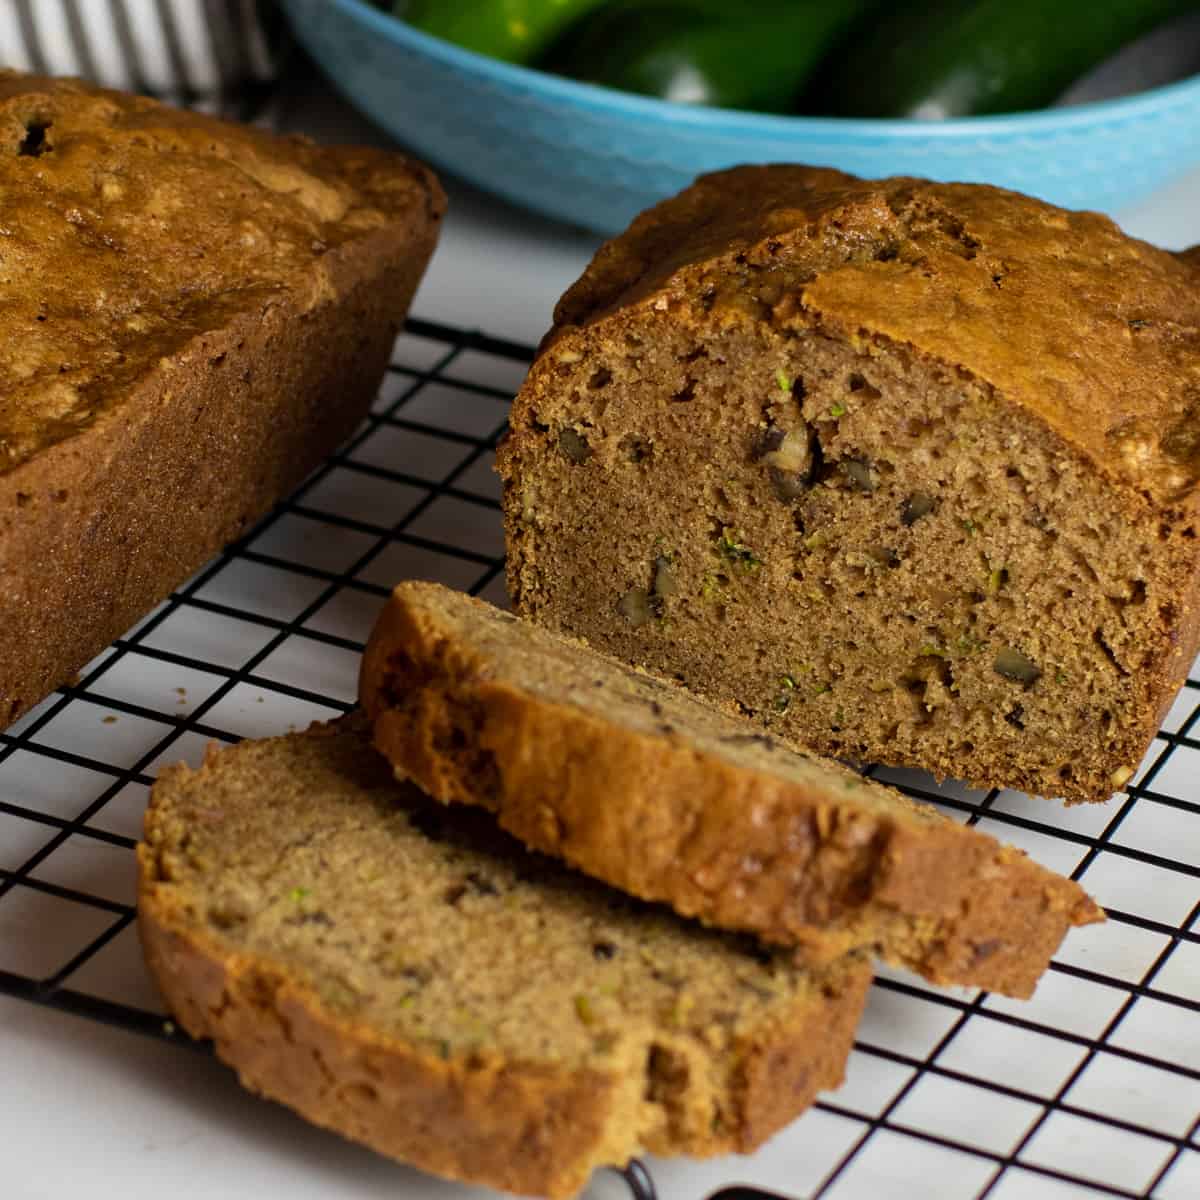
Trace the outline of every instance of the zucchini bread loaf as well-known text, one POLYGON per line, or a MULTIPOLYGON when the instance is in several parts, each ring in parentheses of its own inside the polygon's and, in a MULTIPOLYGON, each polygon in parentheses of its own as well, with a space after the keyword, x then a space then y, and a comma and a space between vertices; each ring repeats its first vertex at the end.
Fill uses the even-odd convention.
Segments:
POLYGON ((1198 651, 1197 482, 1200 477, 1200 277, 1195 256, 1173 255, 1123 235, 1111 221, 989 187, 894 179, 870 182, 832 171, 780 165, 719 172, 651 210, 604 248, 565 296, 513 410, 512 431, 501 452, 511 595, 520 614, 675 677, 709 697, 736 704, 770 730, 827 754, 898 764, 1075 801, 1104 800, 1128 782, 1198 651))
POLYGON ((374 721, 374 742, 403 777, 438 799, 485 806, 518 838, 638 897, 662 902, 714 926, 751 932, 771 943, 803 947, 805 961, 826 962, 855 949, 877 953, 938 983, 963 984, 1028 997, 1068 928, 1103 918, 1078 884, 1045 869, 1011 847, 834 763, 793 753, 737 716, 722 714, 677 687, 460 593, 427 583, 397 586, 367 645, 360 683, 360 702, 374 721))
POLYGON ((817 1090, 839 1083, 870 980, 870 964, 855 956, 811 972, 729 935, 712 933, 599 886, 517 846, 482 812, 446 809, 393 780, 360 716, 298 734, 213 752, 201 769, 169 768, 154 786, 140 862, 140 928, 149 964, 173 1013, 193 1036, 210 1037, 245 1085, 346 1136, 432 1172, 513 1192, 559 1197, 576 1193, 595 1166, 624 1163, 637 1150, 701 1155, 750 1150, 809 1105, 817 1090))
POLYGON ((66 679, 299 481, 352 430, 365 412, 437 235, 445 198, 430 171, 402 157, 370 150, 322 148, 77 83, 0 72, 0 275, 0 631, 0 728, 66 679))

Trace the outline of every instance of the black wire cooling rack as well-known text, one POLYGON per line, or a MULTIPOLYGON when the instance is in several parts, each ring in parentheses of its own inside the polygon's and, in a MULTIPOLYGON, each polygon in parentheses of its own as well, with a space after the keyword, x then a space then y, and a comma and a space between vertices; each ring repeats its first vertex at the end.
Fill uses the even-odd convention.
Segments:
MULTIPOLYGON (((297 492, 60 690, 0 737, 0 993, 189 1046, 157 1008, 133 949, 132 852, 146 790, 160 762, 198 759, 205 743, 282 731, 350 708, 361 647, 389 586, 403 577, 433 578, 503 603, 503 549, 492 455, 531 349, 476 333, 412 319, 368 421, 297 492)), ((751 1158, 695 1164, 649 1160, 624 1175, 636 1195, 695 1200, 733 1182, 812 1200, 1055 1200, 1103 1196, 1196 1200, 1200 1186, 1200 679, 1189 679, 1124 799, 1070 809, 1006 792, 976 792, 913 773, 877 771, 875 775, 1029 850, 1038 859, 1081 880, 1109 912, 1109 922, 1071 934, 1033 1000, 1021 1003, 977 992, 937 990, 886 969, 876 982, 844 1086, 751 1158)))

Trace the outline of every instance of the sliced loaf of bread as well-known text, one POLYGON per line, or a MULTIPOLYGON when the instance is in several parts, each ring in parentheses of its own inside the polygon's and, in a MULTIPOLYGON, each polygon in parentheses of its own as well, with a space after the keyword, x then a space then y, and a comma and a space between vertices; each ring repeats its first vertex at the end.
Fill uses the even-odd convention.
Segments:
POLYGON ((992 187, 901 178, 865 180, 827 169, 779 164, 713 173, 643 214, 603 248, 563 298, 515 405, 497 464, 504 482, 508 583, 517 613, 683 682, 708 698, 737 703, 774 736, 839 757, 925 769, 974 783, 1081 801, 1105 801, 1131 781, 1200 647, 1200 253, 1174 255, 1124 235, 1110 220, 992 187))
POLYGON ((1068 928, 1103 918, 1079 885, 1044 868, 1017 850, 832 762, 795 753, 735 715, 727 715, 673 685, 469 597, 432 584, 409 582, 397 586, 372 635, 363 662, 359 699, 375 724, 375 743, 396 769, 437 799, 483 805, 520 839, 636 896, 666 903, 711 925, 752 932, 769 942, 804 947, 809 961, 829 961, 853 949, 869 949, 938 983, 974 985, 1021 997, 1030 994, 1068 928))
POLYGON ((870 979, 869 963, 856 956, 810 972, 744 938, 712 932, 603 887, 517 845, 484 812, 444 808, 394 779, 360 716, 306 732, 212 752, 201 770, 165 770, 153 790, 140 861, 139 922, 149 965, 180 1024, 195 1037, 209 1037, 246 1086, 293 1108, 313 1122, 433 1173, 520 1193, 566 1198, 582 1188, 594 1167, 622 1163, 641 1148, 664 1154, 749 1151, 808 1106, 818 1089, 838 1084, 870 979))

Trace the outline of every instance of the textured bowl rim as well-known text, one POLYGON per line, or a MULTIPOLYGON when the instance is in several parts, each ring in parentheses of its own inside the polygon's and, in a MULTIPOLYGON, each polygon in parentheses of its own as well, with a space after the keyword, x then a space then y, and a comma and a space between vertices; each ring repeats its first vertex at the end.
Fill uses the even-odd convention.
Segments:
POLYGON ((385 38, 463 72, 570 102, 576 107, 688 126, 720 125, 722 132, 764 136, 799 135, 884 136, 903 141, 951 140, 964 137, 1050 133, 1081 127, 1135 121, 1200 98, 1200 74, 1166 85, 1111 100, 1052 109, 931 121, 902 118, 865 118, 768 114, 659 100, 579 81, 488 57, 417 30, 365 0, 332 0, 332 7, 364 23, 385 38))

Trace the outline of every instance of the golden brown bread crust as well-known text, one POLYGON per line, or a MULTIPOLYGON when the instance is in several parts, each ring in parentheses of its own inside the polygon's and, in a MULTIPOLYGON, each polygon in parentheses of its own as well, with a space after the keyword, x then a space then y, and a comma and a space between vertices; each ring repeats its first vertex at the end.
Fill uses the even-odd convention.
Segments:
POLYGON ((367 407, 436 238, 445 198, 430 171, 399 156, 368 150, 318 148, 66 80, 48 80, 0 73, 0 183, 5 193, 6 304, 0 331, 0 626, 7 632, 0 662, 0 726, 9 723, 69 676, 305 476, 356 424, 367 407))
MULTIPOLYGON (((496 621, 491 607, 430 584, 398 585, 367 643, 360 681, 360 701, 375 725, 375 743, 403 777, 439 800, 483 805, 496 813, 501 826, 529 845, 641 898, 669 903, 680 913, 718 927, 748 931, 774 943, 799 946, 809 961, 828 962, 853 949, 868 948, 941 984, 961 984, 1028 997, 1069 928, 1103 919, 1101 911, 1078 886, 978 830, 921 811, 914 819, 906 799, 828 762, 821 782, 809 784, 734 762, 688 728, 686 715, 661 702, 665 731, 648 733, 540 693, 513 667, 462 634, 466 621, 496 621), (471 610, 455 626, 441 617, 437 608, 448 603, 471 610), (881 793, 882 803, 864 803, 866 790, 881 793)), ((582 692, 621 668, 577 643, 571 649, 582 692)), ((549 643, 553 636, 526 625, 527 637, 549 643)))
POLYGON ((1192 269, 1195 250, 1176 255, 1127 236, 1106 216, 1060 209, 1014 192, 982 185, 944 184, 903 177, 874 181, 823 168, 773 165, 714 172, 638 217, 626 233, 603 246, 583 276, 562 296, 543 349, 572 327, 590 324, 621 307, 669 304, 733 282, 755 268, 775 271, 800 285, 797 308, 775 319, 816 319, 846 333, 880 335, 978 377, 1039 420, 1104 475, 1147 495, 1162 507, 1181 505, 1194 512, 1200 472, 1200 286, 1192 269))
MULTIPOLYGON (((1130 781, 1200 648, 1200 538, 1196 537, 1200 452, 1200 248, 1172 254, 1127 237, 1097 214, 1068 212, 998 188, 907 179, 868 181, 831 170, 781 165, 720 171, 646 213, 602 249, 563 300, 512 412, 512 432, 500 448, 510 589, 517 612, 667 674, 720 701, 734 700, 785 736, 834 756, 920 767, 982 787, 1010 787, 1073 801, 1104 801, 1130 781), (820 718, 769 712, 768 682, 828 652, 847 657, 849 675, 871 665, 849 633, 803 641, 803 590, 824 587, 842 547, 874 566, 900 567, 906 595, 867 589, 863 612, 891 608, 940 636, 944 559, 922 560, 918 530, 879 528, 880 541, 864 547, 836 526, 814 530, 821 487, 788 497, 800 535, 786 525, 776 495, 755 493, 754 442, 744 435, 756 365, 802 346, 784 375, 806 371, 805 360, 835 346, 841 366, 889 377, 893 417, 904 390, 976 398, 967 425, 988 409, 1021 433, 1016 463, 972 458, 970 429, 943 448, 948 474, 1011 476, 1025 503, 1024 571, 1063 533, 1038 599, 1006 635, 1027 636, 1064 661, 1029 697, 1003 696, 977 675, 964 685, 959 661, 940 660, 957 709, 954 726, 916 729, 939 698, 910 723, 903 686, 922 692, 919 638, 903 663, 898 635, 881 678, 880 730, 862 718, 871 698, 855 694, 852 729, 837 728, 835 700, 820 718), (709 648, 718 635, 693 614, 721 607, 690 578, 684 585, 691 623, 633 629, 617 615, 618 600, 649 570, 655 533, 697 572, 705 519, 747 538, 767 559, 762 590, 791 609, 773 637, 736 629, 748 649, 732 666, 709 648), (628 417, 641 378, 657 380, 676 369, 676 400, 709 386, 698 410, 725 405, 710 443, 690 424, 682 446, 665 436, 674 406, 645 384, 644 414, 628 417), (629 524, 592 554, 601 523, 611 525, 631 472, 619 462, 630 446, 645 463, 629 524), (564 426, 589 438, 587 465, 567 479, 554 434, 564 426), (1079 627, 1064 637, 1060 619, 1037 625, 1054 603, 1053 580, 1074 607, 1079 627), (663 460, 636 449, 654 429, 663 460), (1041 504, 1060 506, 1066 529, 1054 528, 1041 504), (1063 728, 1028 710, 1057 707, 1063 728), (751 531, 744 510, 757 507, 762 521, 751 531), (679 507, 700 515, 681 529, 679 507), (1055 706, 1051 681, 1069 685, 1055 706), (906 544, 895 558, 885 536, 906 544), (1092 523, 1103 533, 1082 548, 1092 523), (722 357, 732 344, 745 363, 722 357), (1033 444, 1039 461, 1020 460, 1033 444)), ((841 404, 815 415, 801 383, 795 409, 842 455, 864 454, 841 404)), ((988 534, 976 545, 1002 577, 1016 536, 988 534)), ((770 625, 772 605, 735 586, 733 603, 770 625)), ((900 456, 912 465, 920 436, 896 427, 900 456)), ((765 367, 760 411, 780 414, 765 367)), ((930 423, 954 428, 959 409, 949 401, 930 423)), ((852 587, 833 592, 853 623, 852 587)), ((964 586, 972 579, 966 552, 953 560, 964 586)), ((844 470, 827 453, 823 470, 844 470)))
MULTIPOLYGON (((527 1194, 566 1198, 581 1189, 592 1169, 629 1153, 638 1145, 666 1154, 749 1152, 810 1104, 819 1089, 839 1084, 872 974, 864 960, 849 960, 771 1001, 766 1016, 739 1029, 734 1044, 690 1042, 684 1025, 659 1028, 653 1048, 665 1057, 657 1064, 635 1029, 624 1055, 582 1060, 565 1048, 563 1062, 537 1048, 534 1030, 520 1038, 530 1058, 496 1040, 439 1050, 419 1021, 403 1027, 404 989, 393 976, 375 974, 379 932, 347 923, 332 894, 344 889, 379 905, 378 866, 391 863, 398 844, 387 833, 392 810, 421 812, 370 749, 368 727, 359 715, 278 739, 210 751, 203 769, 166 768, 155 787, 139 852, 139 931, 150 969, 179 1023, 194 1037, 207 1037, 248 1088, 297 1109, 306 1118, 393 1157, 448 1177, 527 1194), (358 986, 391 989, 372 1011, 394 1020, 391 1028, 333 1001, 325 991, 337 969, 246 946, 233 935, 227 887, 250 905, 248 885, 230 864, 270 817, 262 808, 264 780, 275 784, 276 811, 301 802, 314 810, 301 841, 320 839, 326 925, 353 942, 358 986), (352 829, 356 850, 345 854, 345 830, 352 829), (706 1106, 713 1098, 720 1104, 718 1123, 706 1106), (232 808, 255 814, 241 825, 232 808), (238 842, 223 858, 222 838, 238 842), (689 1069, 714 1078, 688 1080, 689 1069)), ((522 882, 502 901, 507 937, 540 936, 561 925, 562 872, 542 887, 536 863, 492 828, 492 862, 460 842, 449 857, 485 871, 515 867, 522 882), (525 914, 540 915, 535 928, 522 928, 525 914)), ((695 947, 739 1007, 741 948, 733 952, 680 925, 677 936, 695 947)), ((600 912, 615 929, 636 929, 639 917, 624 923, 605 894, 582 880, 573 911, 586 941, 588 919, 600 912)), ((269 835, 268 876, 286 890, 292 877, 287 857, 300 824, 284 822, 269 835)), ((586 984, 573 976, 548 980, 537 998, 545 1005, 586 984)), ((433 938, 445 937, 444 901, 439 894, 421 926, 433 938)), ((390 950, 408 963, 422 948, 407 944, 390 950)), ((439 840, 431 830, 418 853, 432 858, 439 840)), ((646 983, 656 958, 635 969, 646 983)), ((486 946, 475 958, 495 962, 486 946)), ((680 995, 693 984, 679 979, 680 995)))

